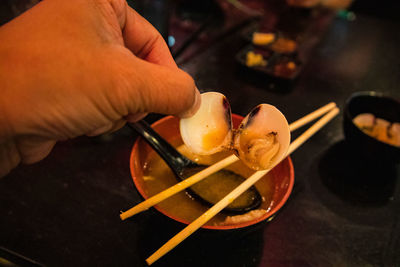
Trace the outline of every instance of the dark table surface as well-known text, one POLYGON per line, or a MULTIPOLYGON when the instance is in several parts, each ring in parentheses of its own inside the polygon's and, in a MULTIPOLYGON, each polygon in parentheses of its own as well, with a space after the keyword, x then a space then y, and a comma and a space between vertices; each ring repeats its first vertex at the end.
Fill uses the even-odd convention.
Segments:
MULTIPOLYGON (((295 171, 295 185, 292 195, 282 210, 271 222, 262 224, 245 232, 231 232, 224 234, 206 231, 197 232, 157 262, 153 266, 398 266, 400 262, 400 205, 399 166, 392 166, 383 170, 363 165, 344 142, 341 114, 320 131, 292 155, 295 171)), ((118 213, 141 201, 130 176, 129 157, 136 135, 124 128, 112 135, 94 138, 83 137, 58 144, 49 156, 41 162, 30 166, 20 166, 0 181, 0 246, 28 257, 42 264, 52 266, 145 266, 144 260, 184 226, 165 218, 152 209, 122 223, 118 213)), ((358 14, 356 21, 335 19, 318 45, 314 50, 302 73, 293 84, 274 83, 267 78, 244 71, 236 64, 234 56, 245 44, 239 32, 233 33, 181 66, 194 77, 200 89, 221 91, 229 99, 233 112, 244 115, 253 107, 262 102, 270 103, 278 107, 290 122, 333 100, 342 108, 345 100, 352 92, 373 90, 400 97, 400 48, 399 22, 358 14)), ((160 116, 153 115, 146 119, 151 122, 160 116)))

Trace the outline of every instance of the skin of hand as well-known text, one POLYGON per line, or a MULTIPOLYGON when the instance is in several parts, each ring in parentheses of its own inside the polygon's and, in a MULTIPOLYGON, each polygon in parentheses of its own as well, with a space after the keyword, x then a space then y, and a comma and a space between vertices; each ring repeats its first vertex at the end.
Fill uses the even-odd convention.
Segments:
POLYGON ((189 117, 199 108, 200 96, 192 78, 177 67, 162 37, 147 21, 127 5, 124 0, 47 0, 41 2, 23 14, 0 28, 0 178, 21 162, 29 164, 39 161, 48 155, 56 142, 83 135, 96 135, 122 128, 126 121, 137 121, 150 112, 189 117))

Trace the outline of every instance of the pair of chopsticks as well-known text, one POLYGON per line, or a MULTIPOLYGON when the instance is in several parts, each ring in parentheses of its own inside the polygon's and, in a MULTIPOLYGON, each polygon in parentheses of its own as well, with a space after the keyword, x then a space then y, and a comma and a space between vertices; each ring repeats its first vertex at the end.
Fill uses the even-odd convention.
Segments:
MULTIPOLYGON (((232 155, 216 163, 194 175, 159 193, 151 197, 137 205, 127 211, 120 214, 121 219, 124 220, 153 206, 164 200, 169 197, 185 189, 207 177, 212 174, 222 169, 239 160, 239 158, 234 155, 232 155)), ((289 125, 290 131, 293 131, 299 128, 321 116, 327 112, 335 108, 336 104, 332 102, 320 108, 309 114, 294 122, 289 125)))
MULTIPOLYGON (((150 265, 156 261, 175 247, 212 218, 265 175, 274 167, 269 168, 271 169, 257 171, 231 192, 194 221, 187 226, 180 232, 172 238, 146 260, 147 264, 150 265)), ((196 174, 150 198, 125 212, 120 214, 121 219, 124 220, 155 205, 165 199, 200 181, 215 172, 239 160, 234 154, 224 159, 196 174)), ((326 113, 325 115, 290 144, 287 156, 294 152, 300 146, 318 131, 338 114, 339 110, 336 106, 336 104, 332 102, 320 108, 296 121, 289 125, 290 131, 293 131, 316 119, 326 113)))

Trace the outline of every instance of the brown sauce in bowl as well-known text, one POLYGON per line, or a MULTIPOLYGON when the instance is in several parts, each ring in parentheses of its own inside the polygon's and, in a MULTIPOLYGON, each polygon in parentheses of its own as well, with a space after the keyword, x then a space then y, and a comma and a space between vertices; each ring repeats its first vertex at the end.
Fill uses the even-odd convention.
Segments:
MULTIPOLYGON (((153 151, 149 155, 144 163, 143 173, 144 187, 147 196, 150 197, 176 184, 177 181, 172 172, 163 160, 153 151)), ((157 206, 169 216, 188 222, 192 222, 210 208, 198 201, 191 198, 185 192, 181 192, 159 203, 157 206)), ((272 200, 274 189, 273 178, 268 174, 255 184, 256 187, 263 199, 260 209, 269 210, 272 204, 272 200)), ((201 156, 190 153, 186 146, 182 145, 177 148, 181 153, 199 164, 210 165, 230 155, 229 153, 225 152, 218 153, 210 156, 201 156)), ((248 177, 255 172, 240 162, 237 162, 226 168, 244 177, 248 177)), ((208 222, 206 225, 221 225, 230 214, 220 213, 208 222)), ((208 186, 210 190, 219 190, 217 186, 214 189, 210 184, 205 182, 203 185, 208 186)))

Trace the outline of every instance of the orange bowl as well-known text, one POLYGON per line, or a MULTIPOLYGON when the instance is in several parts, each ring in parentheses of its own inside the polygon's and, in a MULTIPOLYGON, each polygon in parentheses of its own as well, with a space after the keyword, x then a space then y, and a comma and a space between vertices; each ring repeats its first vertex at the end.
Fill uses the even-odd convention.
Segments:
MULTIPOLYGON (((294 183, 294 168, 290 157, 287 157, 273 169, 268 174, 269 179, 272 179, 272 190, 271 203, 266 212, 263 216, 256 218, 252 220, 236 224, 226 225, 203 225, 202 228, 220 230, 226 230, 244 228, 265 221, 273 217, 277 211, 281 209, 291 194, 294 183)), ((144 169, 151 153, 155 154, 151 147, 141 138, 138 138, 134 144, 130 158, 130 168, 132 177, 137 190, 145 200, 150 197, 147 193, 146 186, 144 179, 144 169)), ((153 129, 159 133, 162 137, 175 146, 182 144, 182 142, 179 131, 179 119, 172 116, 168 116, 159 120, 152 124, 153 129)), ((156 204, 155 208, 163 214, 174 220, 188 225, 191 222, 174 215, 156 204)), ((237 128, 243 118, 233 113, 232 118, 234 128, 237 128)))

